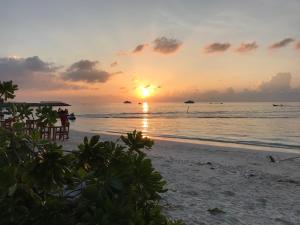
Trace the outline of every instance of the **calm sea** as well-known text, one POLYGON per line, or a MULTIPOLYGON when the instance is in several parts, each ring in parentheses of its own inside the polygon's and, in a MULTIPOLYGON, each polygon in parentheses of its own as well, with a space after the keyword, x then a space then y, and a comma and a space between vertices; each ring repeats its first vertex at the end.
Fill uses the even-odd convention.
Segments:
POLYGON ((71 124, 73 130, 87 131, 111 133, 123 133, 131 131, 135 129, 141 131, 146 135, 152 137, 175 138, 184 141, 194 140, 247 145, 250 146, 262 146, 300 150, 300 103, 284 103, 283 106, 274 107, 272 103, 262 102, 264 103, 226 103, 222 104, 212 103, 197 103, 188 105, 181 103, 165 103, 119 104, 101 104, 97 105, 79 104, 71 107, 70 112, 74 112, 77 116, 77 120, 71 124))

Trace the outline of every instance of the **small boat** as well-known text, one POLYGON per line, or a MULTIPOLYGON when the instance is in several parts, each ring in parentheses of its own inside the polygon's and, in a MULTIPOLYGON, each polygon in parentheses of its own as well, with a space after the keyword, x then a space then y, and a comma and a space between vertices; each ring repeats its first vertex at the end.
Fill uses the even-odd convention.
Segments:
POLYGON ((194 104, 195 102, 191 100, 187 100, 189 101, 186 101, 183 103, 188 104, 194 104))
POLYGON ((283 107, 283 104, 273 104, 273 107, 283 107))
POLYGON ((125 101, 122 103, 127 104, 131 104, 133 102, 129 101, 125 101))
POLYGON ((70 113, 72 114, 68 115, 68 119, 72 121, 76 120, 76 118, 74 114, 75 113, 70 113))
POLYGON ((137 104, 141 105, 143 103, 140 102, 137 104))

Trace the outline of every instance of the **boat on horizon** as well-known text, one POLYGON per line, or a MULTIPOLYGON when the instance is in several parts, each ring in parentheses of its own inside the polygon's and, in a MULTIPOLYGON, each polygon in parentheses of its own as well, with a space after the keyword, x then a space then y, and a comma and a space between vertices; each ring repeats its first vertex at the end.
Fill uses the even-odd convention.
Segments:
POLYGON ((195 102, 191 100, 188 100, 183 103, 187 104, 194 104, 195 102))
POLYGON ((281 104, 273 104, 273 107, 283 107, 285 105, 281 104))
POLYGON ((133 102, 129 101, 125 101, 122 103, 127 104, 131 104, 133 102))

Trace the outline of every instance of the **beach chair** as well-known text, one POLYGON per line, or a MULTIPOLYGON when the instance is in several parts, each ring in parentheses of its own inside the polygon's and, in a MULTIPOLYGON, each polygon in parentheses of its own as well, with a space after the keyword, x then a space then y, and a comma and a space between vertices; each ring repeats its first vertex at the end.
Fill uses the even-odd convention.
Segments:
POLYGON ((4 120, 4 124, 3 124, 5 129, 11 129, 12 128, 12 124, 14 120, 13 118, 9 118, 4 120))
POLYGON ((4 128, 5 127, 4 123, 5 125, 5 121, 3 120, 0 121, 1 125, 1 128, 4 128))
POLYGON ((31 134, 34 129, 38 127, 37 126, 38 121, 36 120, 26 120, 25 126, 25 130, 26 134, 31 134))
POLYGON ((42 127, 39 127, 40 135, 42 139, 46 139, 50 140, 52 136, 51 134, 52 134, 51 130, 52 131, 51 127, 44 126, 40 126, 42 127))
POLYGON ((70 126, 68 122, 65 126, 63 126, 55 127, 54 130, 53 138, 55 141, 58 137, 59 140, 61 140, 69 139, 69 128, 70 126))

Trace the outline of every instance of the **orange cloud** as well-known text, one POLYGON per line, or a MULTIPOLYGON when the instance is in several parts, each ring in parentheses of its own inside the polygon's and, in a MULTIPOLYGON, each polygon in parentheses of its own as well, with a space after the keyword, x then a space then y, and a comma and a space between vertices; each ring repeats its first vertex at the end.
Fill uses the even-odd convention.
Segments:
POLYGON ((144 50, 144 48, 148 46, 148 44, 140 44, 136 46, 135 49, 131 52, 134 53, 138 53, 144 50))
POLYGON ((118 62, 116 61, 115 61, 109 65, 111 66, 109 67, 114 67, 118 66, 118 62))
POLYGON ((258 46, 256 42, 252 42, 250 43, 241 43, 241 44, 236 50, 236 52, 242 53, 246 53, 254 50, 258 48, 258 46))

